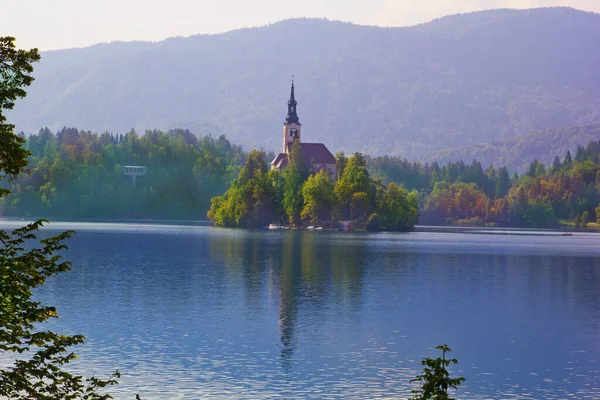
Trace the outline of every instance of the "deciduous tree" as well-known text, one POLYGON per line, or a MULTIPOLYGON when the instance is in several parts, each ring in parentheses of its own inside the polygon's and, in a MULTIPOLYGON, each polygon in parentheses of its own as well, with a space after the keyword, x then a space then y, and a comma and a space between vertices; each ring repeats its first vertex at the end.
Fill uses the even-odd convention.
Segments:
MULTIPOLYGON (((0 350, 4 353, 14 353, 16 359, 13 364, 0 370, 0 398, 48 400, 61 399, 110 399, 108 394, 98 394, 98 390, 116 383, 118 372, 106 381, 95 378, 86 379, 68 372, 63 367, 76 357, 69 347, 83 342, 84 337, 80 335, 63 335, 44 329, 41 323, 58 316, 56 309, 33 299, 33 290, 43 285, 46 279, 69 269, 71 264, 63 261, 57 253, 66 248, 63 242, 73 233, 67 232, 52 238, 40 240, 38 248, 36 233, 45 221, 38 221, 9 233, 0 229, 0 340, 0 350)), ((13 133, 14 126, 6 123, 4 111, 13 107, 16 99, 26 96, 25 88, 32 83, 32 64, 40 59, 37 49, 27 51, 15 49, 13 37, 1 37, 0 42, 0 175, 14 181, 22 173, 27 164, 27 152, 21 146, 23 139, 13 133)), ((8 190, 2 189, 1 195, 6 195, 8 190)))

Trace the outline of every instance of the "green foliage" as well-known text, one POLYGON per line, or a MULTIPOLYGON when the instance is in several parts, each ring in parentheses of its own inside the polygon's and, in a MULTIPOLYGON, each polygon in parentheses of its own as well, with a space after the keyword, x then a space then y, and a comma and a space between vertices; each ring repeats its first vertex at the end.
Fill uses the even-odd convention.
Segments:
POLYGON ((418 221, 419 212, 418 195, 416 191, 409 192, 405 189, 392 182, 387 187, 383 195, 379 200, 377 206, 377 212, 379 219, 378 223, 380 228, 390 231, 410 231, 418 221))
MULTIPOLYGON (((33 69, 32 64, 39 61, 40 57, 37 49, 26 50, 16 49, 14 44, 15 38, 11 37, 0 37, 0 172, 0 180, 7 177, 9 181, 14 179, 24 172, 28 152, 21 147, 25 139, 13 133, 14 125, 7 123, 5 111, 13 109, 16 100, 26 96, 25 88, 31 85, 34 79, 32 75, 33 69)), ((0 191, 0 197, 5 195, 9 192, 3 187, 0 191)))
POLYGON ((367 160, 358 152, 348 159, 342 154, 338 154, 338 165, 344 165, 342 176, 335 184, 331 181, 329 172, 323 171, 310 175, 307 166, 303 164, 300 146, 295 142, 291 148, 289 164, 280 175, 276 170, 265 174, 266 164, 262 161, 263 154, 255 151, 252 152, 240 174, 223 196, 213 198, 208 218, 218 226, 235 226, 248 227, 261 226, 286 219, 293 225, 307 222, 314 224, 337 220, 355 219, 364 221, 367 215, 375 211, 369 220, 368 227, 373 230, 407 231, 412 229, 417 222, 419 211, 419 196, 416 191, 410 192, 394 183, 390 183, 387 187, 371 178, 366 166, 367 160), (253 168, 254 174, 249 173, 251 165, 261 165, 261 168, 253 168), (260 203, 263 212, 257 212, 260 203))
POLYGON ((372 213, 369 217, 366 228, 368 232, 369 231, 374 232, 383 230, 382 225, 381 217, 376 213, 372 213))
POLYGON ((435 347, 442 351, 442 356, 435 359, 425 358, 420 362, 423 367, 423 371, 409 382, 419 382, 420 388, 416 390, 412 390, 413 395, 412 400, 455 400, 448 393, 449 389, 457 389, 465 381, 465 377, 451 378, 448 369, 449 366, 458 364, 457 359, 446 359, 446 354, 452 351, 446 344, 435 347))
POLYGON ((340 204, 342 214, 354 218, 358 218, 362 217, 371 210, 374 203, 376 190, 375 185, 371 178, 368 170, 366 166, 366 160, 361 153, 356 153, 349 158, 344 168, 342 176, 336 183, 334 190, 340 204))
MULTIPOLYGON (((15 354, 16 358, 12 365, 0 369, 0 398, 28 400, 81 399, 97 400, 113 398, 107 394, 101 394, 97 391, 117 383, 118 370, 106 381, 94 377, 87 379, 66 371, 62 368, 76 357, 68 348, 84 342, 84 337, 80 335, 63 335, 44 329, 43 323, 59 316, 54 307, 44 305, 33 298, 33 291, 43 285, 48 278, 70 269, 70 264, 62 260, 58 253, 67 248, 63 243, 73 232, 68 232, 39 241, 40 248, 36 244, 36 233, 45 221, 41 220, 8 233, 0 229, 0 339, 0 352, 15 354)), ((28 152, 21 148, 23 139, 13 134, 13 126, 5 123, 4 111, 13 107, 16 99, 25 97, 24 88, 31 84, 32 63, 40 60, 37 50, 24 51, 14 49, 14 37, 0 38, 0 174, 10 181, 16 179, 23 171, 26 165, 28 152)), ((3 189, 0 196, 8 194, 9 190, 3 189)))
POLYGON ((233 181, 230 188, 222 196, 214 197, 211 202, 211 207, 207 214, 208 218, 218 226, 227 227, 241 226, 246 227, 257 227, 270 223, 272 219, 277 218, 278 210, 276 205, 280 203, 282 182, 275 171, 269 172, 264 152, 253 150, 248 156, 244 165, 239 172, 238 178, 233 181))
POLYGON ((581 219, 581 223, 582 227, 586 228, 589 221, 589 214, 587 210, 583 212, 581 219))
POLYGON ((300 222, 300 214, 303 208, 302 187, 303 183, 308 177, 308 166, 304 165, 304 159, 299 141, 295 141, 291 147, 289 155, 289 165, 283 170, 284 183, 283 206, 289 222, 292 226, 300 222))
POLYGON ((503 165, 499 171, 495 189, 495 198, 500 198, 505 197, 508 193, 510 186, 510 180, 507 169, 503 165))
POLYGON ((600 141, 590 141, 586 146, 578 148, 576 160, 572 160, 568 151, 562 163, 557 156, 549 169, 535 159, 524 176, 520 177, 515 173, 511 181, 506 167, 500 167, 497 174, 494 167, 483 170, 479 162, 474 161, 469 164, 459 161, 440 166, 435 162, 431 164, 411 163, 406 160, 390 157, 378 157, 369 160, 370 173, 387 181, 398 181, 423 193, 421 223, 437 224, 449 222, 475 224, 493 223, 503 225, 539 227, 557 226, 560 220, 569 220, 586 212, 589 217, 598 216, 595 211, 600 195, 600 141))
POLYGON ((308 220, 314 224, 320 221, 330 220, 332 210, 335 204, 335 197, 333 192, 334 186, 328 173, 324 171, 321 171, 315 175, 311 175, 304 183, 302 187, 302 196, 304 201, 304 205, 301 214, 301 219, 308 220))
POLYGON ((187 130, 176 129, 166 132, 152 130, 139 137, 134 130, 123 135, 99 134, 65 127, 55 134, 45 127, 27 139, 25 146, 31 153, 29 158, 30 174, 14 182, 11 189, 13 194, 4 201, 4 213, 11 215, 48 215, 67 218, 98 217, 111 218, 196 219, 203 218, 210 205, 211 197, 224 192, 237 174, 245 156, 239 146, 232 146, 224 136, 215 139, 209 136, 198 137, 187 130), (138 178, 135 187, 130 176, 125 176, 122 169, 126 165, 147 165, 147 175, 138 178))
POLYGON ((83 343, 84 337, 80 335, 64 335, 41 329, 39 324, 58 316, 55 308, 47 306, 33 299, 33 290, 43 285, 48 278, 70 269, 70 263, 62 261, 56 253, 67 248, 63 243, 74 232, 68 232, 40 241, 41 247, 36 247, 32 244, 36 239, 36 232, 45 221, 41 220, 16 230, 10 234, 0 230, 0 287, 2 288, 0 301, 2 305, 0 313, 0 351, 26 355, 24 359, 17 359, 13 366, 0 370, 0 396, 13 399, 35 399, 39 400, 68 399, 111 399, 111 396, 98 394, 98 390, 114 384, 119 376, 118 371, 106 381, 95 378, 84 379, 80 376, 71 374, 60 368, 76 358, 75 354, 67 349, 71 346, 83 343))
POLYGON ((337 152, 335 155, 336 162, 337 176, 337 180, 341 179, 343 173, 348 161, 348 159, 344 153, 345 152, 337 152))

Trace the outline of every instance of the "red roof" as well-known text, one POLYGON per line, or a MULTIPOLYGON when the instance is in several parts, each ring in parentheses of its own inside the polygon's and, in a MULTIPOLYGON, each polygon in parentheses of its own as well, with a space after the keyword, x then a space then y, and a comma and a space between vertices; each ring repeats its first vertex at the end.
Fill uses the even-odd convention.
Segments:
POLYGON ((271 163, 274 167, 278 169, 285 168, 289 164, 289 160, 288 155, 284 153, 279 153, 276 157, 271 163))
POLYGON ((305 161, 312 165, 313 161, 316 164, 335 164, 336 162, 335 158, 331 152, 327 148, 323 143, 301 143, 300 145, 305 161))
MULTIPOLYGON (((335 158, 323 143, 300 143, 301 149, 304 158, 304 162, 308 165, 319 164, 335 164, 336 162, 335 158)), ((289 163, 288 154, 280 153, 276 157, 271 163, 277 169, 285 168, 289 163)))

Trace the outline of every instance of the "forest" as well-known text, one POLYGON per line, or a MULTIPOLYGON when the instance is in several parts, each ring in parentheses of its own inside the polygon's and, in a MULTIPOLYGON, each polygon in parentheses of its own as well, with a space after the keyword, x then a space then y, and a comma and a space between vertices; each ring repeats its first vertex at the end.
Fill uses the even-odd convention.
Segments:
POLYGON ((237 175, 240 165, 244 162, 245 154, 239 146, 232 145, 225 137, 198 136, 187 130, 176 129, 165 132, 156 130, 146 131, 142 136, 132 130, 124 134, 94 133, 73 128, 63 128, 55 133, 46 128, 27 138, 24 146, 29 153, 29 173, 12 183, 12 193, 2 202, 2 214, 17 216, 83 218, 121 218, 204 219, 212 197, 220 194, 228 188, 231 180, 237 175), (135 187, 131 176, 125 176, 123 167, 127 165, 147 166, 147 175, 136 178, 135 187))
POLYGON ((178 129, 167 131, 149 130, 139 135, 133 130, 123 134, 97 133, 65 127, 55 133, 46 128, 26 138, 24 146, 29 153, 29 172, 13 182, 3 184, 13 192, 0 203, 2 215, 22 217, 179 219, 206 219, 207 214, 219 226, 257 226, 274 222, 291 223, 341 220, 372 219, 373 229, 407 230, 416 222, 415 211, 421 224, 460 224, 547 227, 569 224, 582 226, 596 221, 600 215, 600 141, 590 141, 588 145, 579 147, 573 157, 569 151, 561 158, 557 157, 548 165, 533 159, 522 175, 506 168, 485 167, 479 162, 422 163, 391 156, 372 157, 356 153, 349 157, 341 153, 336 154, 338 169, 337 182, 333 183, 326 175, 313 175, 307 166, 298 165, 279 174, 269 170, 270 154, 255 150, 248 153, 223 136, 197 135, 188 130, 178 129), (131 176, 125 176, 123 166, 147 166, 147 174, 138 178, 134 186, 131 176), (406 226, 391 216, 401 214, 406 226))
POLYGON ((223 196, 213 198, 208 216, 217 226, 242 227, 261 227, 273 222, 286 223, 296 226, 303 222, 323 224, 331 223, 331 227, 336 228, 335 221, 345 220, 364 221, 368 217, 367 230, 410 231, 418 221, 418 195, 416 191, 409 192, 393 182, 383 186, 381 181, 372 179, 367 168, 366 160, 359 152, 347 158, 343 153, 336 154, 337 178, 335 184, 327 172, 321 171, 315 174, 310 165, 306 165, 299 142, 294 142, 289 153, 290 163, 282 172, 269 169, 264 153, 256 150, 251 152, 237 179, 233 181, 232 186, 223 196))
POLYGON ((475 160, 468 164, 461 161, 440 166, 437 162, 423 164, 392 157, 379 157, 370 159, 369 164, 374 174, 384 181, 394 181, 410 190, 418 190, 422 196, 420 224, 459 224, 531 227, 554 227, 562 225, 586 226, 597 221, 600 217, 600 141, 590 141, 586 147, 579 146, 573 159, 569 150, 562 159, 556 156, 551 164, 547 166, 534 159, 524 174, 513 173, 512 178, 506 167, 495 168, 491 166, 484 170, 480 162, 475 160))

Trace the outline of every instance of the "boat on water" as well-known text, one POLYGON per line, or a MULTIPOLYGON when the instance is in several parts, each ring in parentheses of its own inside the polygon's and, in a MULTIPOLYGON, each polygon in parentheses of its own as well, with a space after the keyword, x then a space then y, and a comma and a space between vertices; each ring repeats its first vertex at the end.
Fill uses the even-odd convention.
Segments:
POLYGON ((320 231, 324 229, 323 227, 319 226, 320 227, 316 227, 315 230, 320 231))
POLYGON ((277 229, 281 229, 281 226, 278 224, 270 224, 268 227, 268 229, 274 230, 277 229))
POLYGON ((309 226, 305 229, 311 230, 315 229, 315 226, 311 225, 312 226, 309 226))

